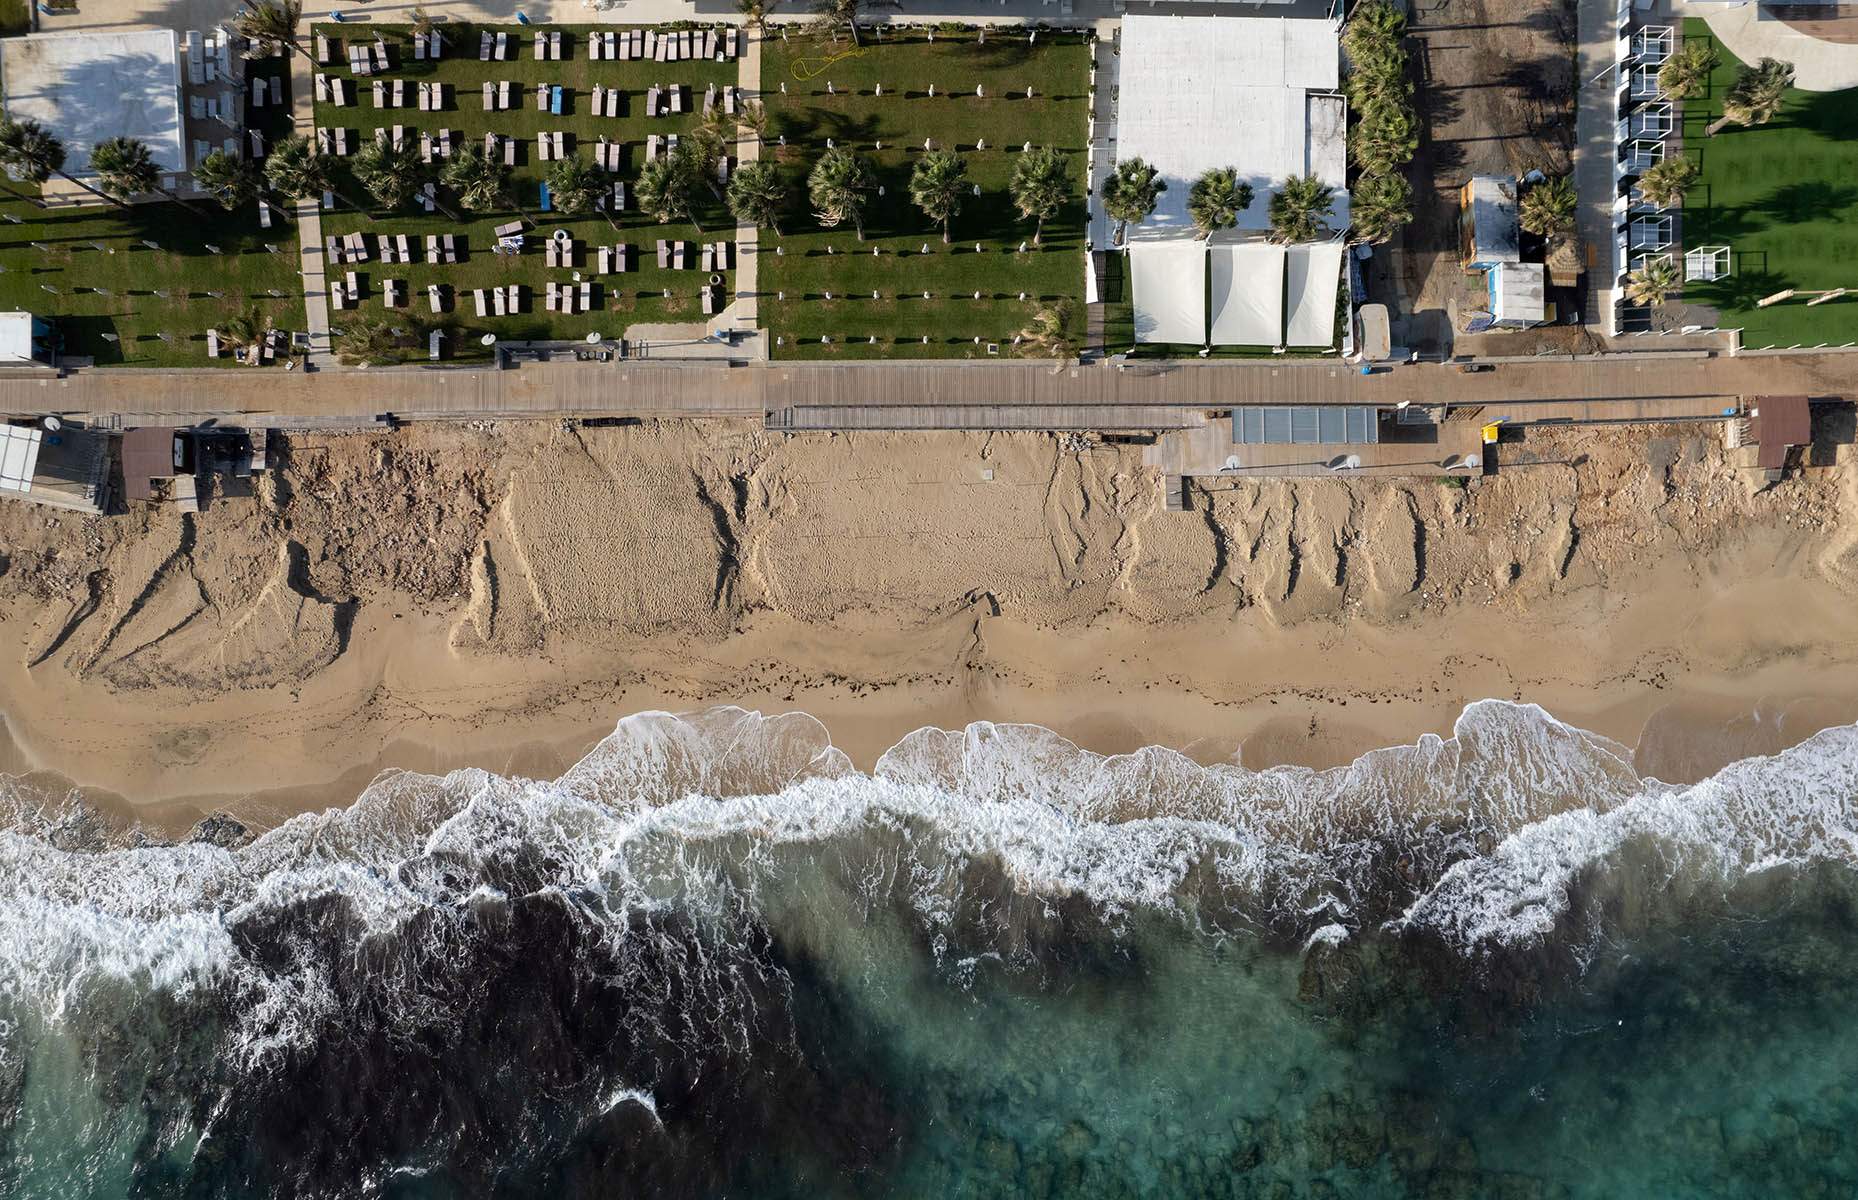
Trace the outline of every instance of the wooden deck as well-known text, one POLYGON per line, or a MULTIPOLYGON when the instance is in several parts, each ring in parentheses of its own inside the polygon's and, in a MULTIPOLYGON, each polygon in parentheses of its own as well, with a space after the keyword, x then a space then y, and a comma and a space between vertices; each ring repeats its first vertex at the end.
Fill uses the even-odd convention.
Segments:
MULTIPOLYGON (((0 376, 0 413, 114 416, 129 424, 236 417, 254 423, 369 421, 384 413, 408 420, 591 416, 767 418, 775 428, 1058 428, 1095 410, 1120 424, 1138 409, 1212 411, 1247 404, 1485 404, 1495 408, 1574 402, 1591 404, 1584 419, 1649 419, 1668 402, 1725 406, 1741 395, 1784 392, 1821 396, 1858 394, 1858 355, 1530 361, 1469 375, 1439 364, 1405 366, 1364 377, 1340 363, 1207 363, 1063 368, 1030 363, 820 364, 534 363, 508 370, 470 369, 298 372, 250 369, 147 372, 118 369, 86 370, 62 377, 0 376), (1030 410, 1047 410, 1053 422, 1023 425, 1030 410)), ((1177 424, 1158 414, 1156 428, 1177 424)))

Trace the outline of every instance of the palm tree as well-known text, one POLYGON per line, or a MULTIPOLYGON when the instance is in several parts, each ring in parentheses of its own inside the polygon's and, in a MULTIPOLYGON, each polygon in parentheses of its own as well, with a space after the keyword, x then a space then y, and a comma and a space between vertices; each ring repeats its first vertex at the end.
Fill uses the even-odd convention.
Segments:
POLYGON ((1660 255, 1649 259, 1638 269, 1627 276, 1626 293, 1633 304, 1650 307, 1662 304, 1680 290, 1681 278, 1674 258, 1669 255, 1660 255))
POLYGON ((1191 185, 1187 208, 1202 240, 1208 240, 1214 232, 1235 227, 1240 213, 1249 208, 1253 198, 1253 190, 1250 185, 1239 181, 1235 168, 1208 169, 1191 185))
POLYGON ((1377 244, 1386 242, 1413 219, 1412 191, 1410 183, 1402 174, 1390 173, 1360 176, 1351 195, 1350 212, 1355 242, 1377 244))
POLYGON ((367 206, 345 193, 335 184, 328 160, 316 154, 307 139, 299 135, 288 135, 275 143, 265 161, 265 176, 272 190, 288 198, 300 201, 315 201, 325 192, 334 192, 352 207, 372 219, 367 206))
POLYGON ((1018 332, 1019 352, 1025 356, 1063 360, 1075 357, 1077 352, 1076 344, 1070 333, 1071 303, 1068 299, 1061 299, 1036 309, 1028 326, 1018 332))
POLYGON ((774 0, 737 0, 736 5, 737 11, 744 17, 745 25, 761 34, 767 33, 768 17, 773 7, 774 0))
POLYGON ((139 140, 122 136, 103 139, 92 147, 90 161, 104 191, 122 200, 129 200, 138 195, 160 194, 181 204, 192 212, 204 216, 205 212, 161 185, 162 168, 154 162, 149 146, 139 140))
POLYGON ((246 7, 234 18, 234 29, 237 34, 253 43, 272 43, 281 44, 310 60, 310 55, 304 50, 297 36, 297 28, 302 16, 302 0, 242 0, 246 7))
POLYGON ((770 161, 758 160, 744 164, 735 171, 728 184, 727 197, 732 214, 741 222, 757 226, 768 226, 778 237, 781 233, 778 222, 788 203, 788 191, 779 169, 770 161))
POLYGON ((1281 242, 1287 244, 1319 240, 1328 233, 1326 221, 1332 211, 1334 190, 1312 174, 1285 178, 1269 201, 1269 218, 1274 237, 1281 242))
POLYGON ((1349 149, 1357 166, 1365 173, 1384 173, 1404 167, 1415 155, 1419 140, 1417 118, 1409 102, 1404 99, 1370 99, 1360 108, 1361 116, 1349 141, 1349 149))
POLYGON ((1681 203, 1687 191, 1699 177, 1700 169, 1696 160, 1682 155, 1662 160, 1646 170, 1638 179, 1637 186, 1642 196, 1646 201, 1659 207, 1670 207, 1681 203))
POLYGON ((371 365, 398 361, 399 338, 386 319, 375 315, 355 313, 350 315, 343 325, 333 329, 333 342, 338 361, 346 365, 371 365))
POLYGON ((462 207, 471 212, 484 213, 514 209, 522 215, 526 223, 533 225, 528 213, 515 200, 508 169, 500 163, 485 156, 475 146, 467 145, 458 149, 442 168, 440 180, 456 194, 462 207))
POLYGON ((1544 237, 1553 237, 1573 228, 1578 200, 1572 176, 1559 176, 1534 185, 1523 195, 1520 205, 1520 225, 1529 232, 1544 237))
POLYGON ((829 32, 843 26, 848 29, 855 45, 862 45, 859 30, 859 19, 866 9, 881 7, 890 8, 900 7, 900 0, 819 0, 816 10, 819 17, 819 24, 829 32))
POLYGON ((1343 32, 1342 42, 1355 72, 1370 71, 1386 64, 1390 56, 1398 54, 1406 29, 1406 15, 1385 0, 1368 0, 1357 5, 1350 15, 1343 32))
POLYGON ((549 170, 547 178, 552 203, 556 209, 569 216, 579 215, 598 210, 615 231, 619 228, 605 201, 611 189, 606 175, 587 160, 574 156, 558 160, 549 170))
POLYGON ((863 217, 867 194, 875 189, 875 180, 865 160, 847 149, 835 147, 826 151, 815 164, 808 176, 809 193, 818 220, 824 228, 835 228, 847 219, 853 223, 860 241, 865 240, 863 217))
POLYGON ((271 327, 271 323, 256 305, 225 320, 216 328, 220 339, 236 356, 239 351, 258 344, 271 327))
POLYGON ((15 121, 0 118, 0 166, 4 166, 23 182, 41 185, 54 175, 126 211, 130 207, 123 201, 79 180, 65 171, 66 153, 62 142, 35 121, 15 121))
POLYGON ((1044 221, 1056 214, 1072 195, 1067 156, 1048 145, 1022 153, 1016 163, 1009 187, 1014 203, 1022 217, 1035 220, 1034 245, 1040 245, 1044 221))
POLYGON ((1657 76, 1658 87, 1672 100, 1686 100, 1700 97, 1707 90, 1711 74, 1722 61, 1714 41, 1701 41, 1686 41, 1659 69, 1657 76))
POLYGON ((759 140, 764 136, 768 123, 768 115, 764 103, 759 100, 747 100, 738 105, 736 121, 739 128, 753 135, 759 140))
POLYGON ((952 242, 951 219, 960 212, 963 194, 968 188, 965 160, 951 150, 937 150, 926 154, 914 165, 909 184, 910 199, 932 220, 941 223, 944 244, 952 242))
POLYGON ((398 209, 414 199, 424 181, 426 164, 421 161, 419 153, 406 141, 397 147, 390 141, 377 138, 364 144, 356 154, 351 165, 351 172, 376 203, 386 210, 398 209))
POLYGON ((1127 224, 1144 220, 1156 207, 1160 195, 1166 191, 1166 184, 1154 168, 1138 157, 1118 161, 1103 186, 1103 204, 1106 214, 1118 222, 1116 240, 1119 245, 1125 240, 1127 224))
POLYGON ((1712 137, 1727 125, 1757 126, 1768 123, 1779 110, 1793 81, 1794 69, 1792 65, 1780 60, 1763 57, 1754 68, 1745 68, 1725 95, 1723 115, 1707 127, 1706 134, 1712 137))
POLYGON ((229 154, 222 150, 213 150, 195 166, 192 175, 196 187, 212 195, 225 210, 231 211, 256 198, 261 186, 259 171, 249 160, 229 154))
POLYGON ((701 150, 691 141, 681 141, 676 151, 646 163, 636 180, 635 193, 641 208, 653 214, 660 223, 686 219, 701 231, 694 209, 696 190, 702 170, 701 150))

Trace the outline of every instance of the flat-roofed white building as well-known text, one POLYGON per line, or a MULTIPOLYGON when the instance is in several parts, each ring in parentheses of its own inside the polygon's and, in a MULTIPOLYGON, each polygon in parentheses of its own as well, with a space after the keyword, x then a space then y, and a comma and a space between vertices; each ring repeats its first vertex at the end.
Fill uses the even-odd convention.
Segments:
POLYGON ((12 120, 36 120, 65 144, 67 155, 66 170, 80 178, 91 177, 90 151, 98 142, 120 135, 146 142, 157 165, 177 173, 187 168, 181 105, 182 76, 177 37, 173 30, 138 30, 40 34, 0 41, 0 75, 6 113, 12 120))
POLYGON ((1346 104, 1340 93, 1339 27, 1333 20, 1305 18, 1137 15, 1122 22, 1116 142, 1119 159, 1141 158, 1154 166, 1167 186, 1150 218, 1130 228, 1127 240, 1137 342, 1169 344, 1328 347, 1335 339, 1335 299, 1343 258, 1339 237, 1348 226, 1346 104), (1327 225, 1337 240, 1287 247, 1268 243, 1270 198, 1285 179, 1312 174, 1336 191, 1327 225), (1187 208, 1192 184, 1202 173, 1229 167, 1253 190, 1252 204, 1238 215, 1237 226, 1199 242, 1187 208))
POLYGON ((1194 235, 1186 206, 1192 182, 1207 169, 1232 167, 1254 190, 1253 204, 1239 216, 1236 236, 1268 230, 1268 202, 1278 183, 1293 175, 1314 174, 1338 191, 1332 228, 1347 226, 1345 108, 1340 95, 1339 30, 1335 21, 1308 18, 1132 15, 1123 20, 1117 122, 1118 157, 1144 159, 1158 170, 1168 186, 1152 216, 1130 232, 1131 239, 1194 235))

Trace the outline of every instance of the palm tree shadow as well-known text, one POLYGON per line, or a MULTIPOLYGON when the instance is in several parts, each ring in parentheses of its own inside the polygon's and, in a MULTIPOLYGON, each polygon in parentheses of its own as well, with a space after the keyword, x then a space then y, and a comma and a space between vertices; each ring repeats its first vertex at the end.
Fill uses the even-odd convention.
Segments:
POLYGON ((1758 203, 1760 211, 1772 214, 1783 224, 1800 224, 1837 215, 1858 200, 1858 187, 1821 180, 1806 180, 1782 185, 1758 203))

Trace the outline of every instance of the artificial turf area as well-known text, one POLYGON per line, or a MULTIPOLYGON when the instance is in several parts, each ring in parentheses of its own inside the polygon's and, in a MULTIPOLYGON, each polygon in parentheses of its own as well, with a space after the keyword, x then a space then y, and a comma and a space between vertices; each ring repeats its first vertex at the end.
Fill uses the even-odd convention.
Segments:
MULTIPOLYGON (((1762 309, 1755 306, 1761 298, 1789 288, 1809 291, 1858 286, 1858 88, 1830 94, 1789 90, 1782 110, 1764 127, 1727 126, 1713 138, 1703 136, 1707 124, 1722 113, 1722 99, 1740 71, 1739 60, 1718 42, 1721 60, 1705 96, 1685 103, 1684 135, 1686 152, 1698 159, 1702 174, 1684 204, 1683 238, 1687 247, 1728 245, 1733 251, 1733 274, 1724 280, 1686 284, 1684 300, 1718 308, 1723 328, 1741 328, 1743 345, 1750 348, 1858 342, 1858 295, 1808 307, 1806 295, 1762 309)), ((1690 17, 1683 26, 1686 40, 1713 40, 1704 21, 1690 17)))
MULTIPOLYGON (((355 79, 355 106, 316 105, 317 126, 350 128, 355 143, 375 137, 375 128, 403 125, 417 144, 417 131, 453 130, 459 144, 483 148, 486 131, 519 138, 518 164, 512 172, 514 198, 536 223, 521 255, 495 254, 493 227, 519 217, 519 212, 473 213, 457 208, 464 222, 411 205, 398 211, 362 213, 343 203, 323 217, 324 234, 365 233, 370 258, 359 266, 330 265, 331 282, 354 268, 366 288, 357 312, 382 314, 382 279, 406 279, 410 303, 395 316, 416 329, 446 327, 458 358, 482 354, 477 341, 486 331, 505 341, 577 341, 594 331, 615 339, 640 322, 703 322, 699 289, 709 276, 695 269, 657 269, 656 240, 734 241, 735 224, 717 195, 701 193, 698 223, 661 224, 632 204, 611 223, 598 213, 571 219, 538 211, 540 186, 552 164, 537 155, 536 135, 543 131, 566 131, 569 153, 590 160, 599 137, 626 144, 625 167, 615 177, 632 183, 645 160, 647 135, 686 132, 697 123, 706 86, 736 83, 737 63, 694 60, 676 62, 591 60, 587 51, 587 32, 620 32, 637 27, 564 25, 534 26, 449 23, 439 27, 446 44, 439 62, 414 60, 409 26, 320 24, 315 31, 336 40, 382 36, 392 48, 393 70, 355 79), (574 269, 547 269, 541 237, 563 228, 581 245, 579 275, 600 284, 601 303, 594 312, 568 315, 545 310, 546 282, 572 283, 574 269), (406 108, 374 108, 370 81, 395 79, 452 84, 446 111, 421 112, 409 82, 406 108), (528 287, 527 312, 478 318, 469 291, 514 283, 528 287), (652 118, 644 114, 648 86, 686 84, 690 113, 652 118), (375 255, 376 234, 407 234, 415 244, 414 263, 382 265, 375 255), (621 243, 634 246, 631 271, 597 275, 596 247, 621 243), (427 265, 422 251, 426 234, 456 234, 460 262, 427 265), (506 62, 479 61, 480 30, 509 32, 515 56, 506 62), (590 91, 596 85, 623 91, 622 117, 593 116, 590 91), (538 30, 565 34, 562 60, 537 61, 532 38, 538 30), (481 84, 507 81, 513 83, 512 110, 485 111, 481 84), (534 88, 539 82, 564 87, 563 115, 538 110, 534 88), (431 315, 425 291, 429 283, 448 284, 455 294, 451 312, 431 315)), ((349 79, 346 49, 338 49, 333 65, 315 69, 349 79)), ((340 169, 343 193, 364 200, 364 190, 340 169)), ((725 274, 723 302, 733 299, 732 276, 725 274)), ((341 328, 345 313, 330 310, 331 324, 341 328)), ((424 337, 411 355, 424 357, 424 337)))
POLYGON ((1087 126, 1091 47, 1083 33, 1000 28, 987 33, 957 29, 865 31, 863 47, 794 30, 772 36, 762 47, 762 89, 770 120, 764 152, 782 164, 789 181, 790 211, 779 232, 762 231, 758 264, 761 320, 780 358, 984 357, 993 343, 1004 353, 1039 306, 1070 298, 1073 334, 1081 343, 1086 322, 1083 308, 1087 126), (829 140, 866 156, 883 191, 869 200, 863 242, 850 225, 821 229, 807 200, 806 175, 829 140), (1029 246, 1034 227, 1014 207, 1007 187, 1018 155, 1024 144, 1055 146, 1070 156, 1075 199, 1045 225, 1041 246, 1029 246), (980 195, 967 197, 952 224, 953 245, 943 245, 939 228, 909 201, 908 181, 926 140, 961 153, 980 195))
MULTIPOLYGON (((173 202, 139 203, 126 212, 110 204, 41 210, 13 193, 23 185, 12 184, 0 198, 0 309, 28 311, 52 321, 62 336, 64 355, 92 358, 98 366, 197 367, 234 365, 229 355, 216 360, 206 356, 205 331, 254 306, 275 326, 293 332, 305 327, 295 225, 276 210, 271 230, 261 230, 255 203, 230 214, 210 199, 193 200, 197 212, 173 202)), ((288 105, 254 110, 252 125, 273 138, 289 121, 288 105)), ((253 74, 285 77, 287 88, 294 83, 281 59, 251 63, 253 74)))

